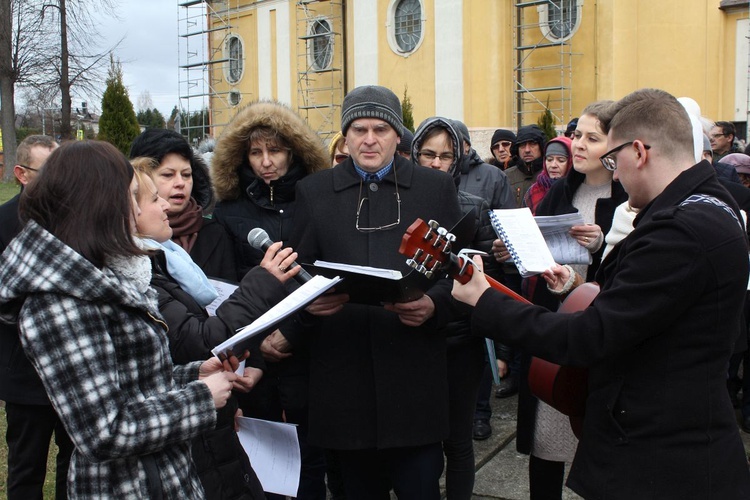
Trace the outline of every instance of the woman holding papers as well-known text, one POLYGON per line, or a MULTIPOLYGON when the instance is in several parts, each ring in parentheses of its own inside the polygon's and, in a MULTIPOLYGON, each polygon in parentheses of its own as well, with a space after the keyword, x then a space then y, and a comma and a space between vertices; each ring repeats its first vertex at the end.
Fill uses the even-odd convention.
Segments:
MULTIPOLYGON (((576 265, 570 266, 590 282, 599 266, 604 246, 604 236, 610 229, 616 207, 628 199, 620 184, 613 181, 612 172, 605 169, 599 159, 607 150, 607 131, 603 129, 599 117, 608 111, 611 101, 600 101, 587 106, 579 119, 571 146, 573 168, 566 177, 553 184, 538 206, 536 215, 556 215, 580 212, 586 224, 572 227, 571 235, 590 252, 593 261, 589 266, 576 265)), ((568 418, 531 395, 527 382, 531 356, 523 355, 521 383, 519 395, 517 448, 521 452, 530 454, 529 471, 531 498, 559 498, 563 488, 564 462, 571 462, 578 442, 572 432, 568 418)), ((526 292, 533 302, 556 310, 560 302, 558 297, 550 293, 543 280, 538 279, 533 287, 525 283, 526 292)))
MULTIPOLYGON (((264 253, 248 244, 247 235, 253 228, 261 228, 267 232, 271 240, 287 244, 292 236, 301 230, 292 224, 297 205, 295 190, 298 182, 314 172, 330 168, 329 156, 320 138, 301 117, 287 106, 275 101, 266 100, 252 103, 239 112, 224 130, 218 140, 212 162, 212 175, 218 202, 214 212, 215 218, 224 225, 234 243, 238 275, 242 275, 261 262, 264 253)), ((267 362, 265 374, 259 385, 250 393, 240 397, 240 404, 246 415, 276 421, 298 424, 303 461, 302 472, 298 497, 325 500, 325 465, 322 449, 308 449, 306 445, 307 419, 308 359, 305 350, 299 349, 292 356, 277 349, 283 340, 277 332, 260 339, 260 350, 267 362)))
POLYGON ((0 314, 5 320, 17 321, 24 350, 41 379, 51 401, 75 446, 68 474, 68 498, 204 498, 204 492, 190 456, 190 439, 214 428, 217 410, 226 406, 236 375, 226 370, 216 358, 175 367, 170 359, 165 329, 158 310, 155 292, 150 287, 150 266, 146 252, 137 246, 132 237, 139 208, 134 199, 139 188, 130 163, 111 144, 95 141, 76 141, 63 144, 48 157, 43 174, 21 195, 20 211, 27 225, 5 250, 0 268, 0 314))
MULTIPOLYGON (((269 248, 260 265, 246 274, 236 291, 219 306, 216 317, 209 317, 204 308, 217 296, 201 270, 184 250, 170 240, 172 233, 166 214, 170 204, 159 195, 155 185, 147 173, 152 170, 154 159, 138 158, 133 161, 139 181, 138 200, 140 212, 136 218, 136 230, 141 246, 154 251, 151 256, 152 275, 151 284, 158 293, 160 311, 168 328, 167 334, 173 362, 181 363, 210 358, 211 349, 233 335, 235 330, 252 322, 286 295, 283 285, 297 270, 284 271, 297 257, 290 249, 279 250, 282 243, 275 243, 269 248)), ((217 415, 216 427, 194 439, 192 449, 195 464, 208 498, 221 499, 239 498, 250 499, 264 498, 263 490, 255 475, 234 431, 234 417, 237 410, 237 400, 231 397, 229 402, 217 415)), ((247 392, 257 383, 263 372, 257 368, 245 367, 243 376, 235 382, 235 389, 247 392)))

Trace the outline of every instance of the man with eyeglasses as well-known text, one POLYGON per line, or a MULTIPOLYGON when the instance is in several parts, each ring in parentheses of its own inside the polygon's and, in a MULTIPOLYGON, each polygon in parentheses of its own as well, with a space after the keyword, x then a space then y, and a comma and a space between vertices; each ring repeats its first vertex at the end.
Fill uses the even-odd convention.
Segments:
POLYGON ((713 154, 713 163, 720 162, 723 157, 730 153, 743 152, 734 145, 736 130, 734 126, 731 122, 723 121, 716 121, 709 134, 709 138, 713 154))
MULTIPOLYGON (((67 472, 73 446, 49 400, 41 381, 33 367, 24 354, 18 337, 17 326, 0 323, 0 400, 4 400, 7 420, 8 471, 7 482, 7 498, 24 500, 42 498, 50 441, 53 435, 58 448, 56 463, 56 483, 57 498, 65 498, 67 489, 67 472)), ((59 146, 50 136, 32 135, 25 138, 17 147, 17 163, 14 167, 14 174, 22 189, 34 182, 47 158, 59 146)), ((19 217, 20 194, 0 206, 0 254, 22 228, 19 217)))
MULTIPOLYGON (((448 436, 448 412, 445 337, 437 330, 451 318, 450 280, 440 280, 421 298, 408 303, 377 305, 352 304, 344 293, 334 293, 318 299, 306 311, 309 316, 280 328, 291 349, 305 341, 310 347, 309 442, 331 450, 340 466, 347 498, 366 499, 387 498, 391 487, 400 498, 439 499, 439 480, 443 467, 442 440, 448 436)), ((382 86, 362 86, 349 91, 342 104, 341 128, 351 157, 333 168, 308 176, 297 184, 295 227, 300 229, 289 241, 303 263, 321 260, 397 270, 405 274, 411 271, 398 251, 405 230, 418 218, 435 220, 450 228, 462 217, 452 177, 443 172, 421 167, 395 153, 403 132, 402 111, 398 96, 382 86)))
MULTIPOLYGON (((711 165, 706 160, 696 164, 691 123, 686 111, 672 95, 657 89, 641 89, 616 102, 601 121, 610 150, 600 158, 629 195, 629 204, 638 211, 632 232, 612 248, 595 276, 602 289, 591 305, 575 314, 560 314, 511 300, 493 291, 477 272, 466 286, 454 281, 453 297, 474 307, 472 318, 473 334, 494 337, 554 363, 589 368, 588 391, 580 440, 566 484, 581 497, 623 499, 646 498, 672 499, 693 498, 750 499, 750 471, 733 409, 725 386, 727 365, 738 335, 748 284, 748 255, 747 238, 736 201, 720 184, 711 165)), ((562 292, 570 274, 560 265, 542 274, 551 289, 562 292)))

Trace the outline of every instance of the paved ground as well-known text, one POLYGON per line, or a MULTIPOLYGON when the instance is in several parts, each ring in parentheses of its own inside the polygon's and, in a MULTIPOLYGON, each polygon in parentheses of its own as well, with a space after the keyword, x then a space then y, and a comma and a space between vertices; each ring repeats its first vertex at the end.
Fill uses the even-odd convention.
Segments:
MULTIPOLYGON (((523 500, 529 497, 527 478, 528 457, 516 452, 515 446, 517 396, 500 400, 492 396, 493 415, 491 423, 493 428, 493 435, 485 441, 475 441, 475 454, 477 466, 477 472, 473 498, 477 500, 523 500)), ((563 495, 563 500, 569 500, 582 498, 566 488, 563 495)), ((740 431, 746 449, 750 455, 750 434, 740 431)))

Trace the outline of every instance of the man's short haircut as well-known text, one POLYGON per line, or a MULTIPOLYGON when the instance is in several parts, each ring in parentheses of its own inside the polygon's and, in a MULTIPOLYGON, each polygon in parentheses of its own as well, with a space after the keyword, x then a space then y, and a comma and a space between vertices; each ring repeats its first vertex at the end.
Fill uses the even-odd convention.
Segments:
POLYGON ((27 166, 31 161, 31 150, 35 147, 43 147, 49 150, 53 149, 58 144, 52 137, 44 135, 29 135, 17 146, 16 158, 17 164, 27 166))
POLYGON ((722 129, 722 133, 726 136, 731 135, 732 139, 736 138, 736 129, 733 123, 726 121, 715 121, 715 126, 722 129))
POLYGON ((692 125, 686 110, 674 96, 660 89, 646 88, 634 92, 626 96, 615 104, 609 126, 613 136, 625 140, 641 140, 661 150, 664 156, 671 158, 679 158, 683 156, 687 156, 694 159, 692 125))

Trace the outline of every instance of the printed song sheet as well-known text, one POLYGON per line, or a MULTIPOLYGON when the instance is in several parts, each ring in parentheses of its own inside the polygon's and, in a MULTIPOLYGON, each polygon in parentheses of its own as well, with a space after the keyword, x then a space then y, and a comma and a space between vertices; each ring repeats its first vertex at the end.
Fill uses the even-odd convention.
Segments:
POLYGON ((554 265, 555 261, 535 220, 528 208, 521 208, 517 209, 498 209, 490 211, 490 217, 493 227, 498 235, 504 242, 520 274, 524 277, 540 274, 554 265))

